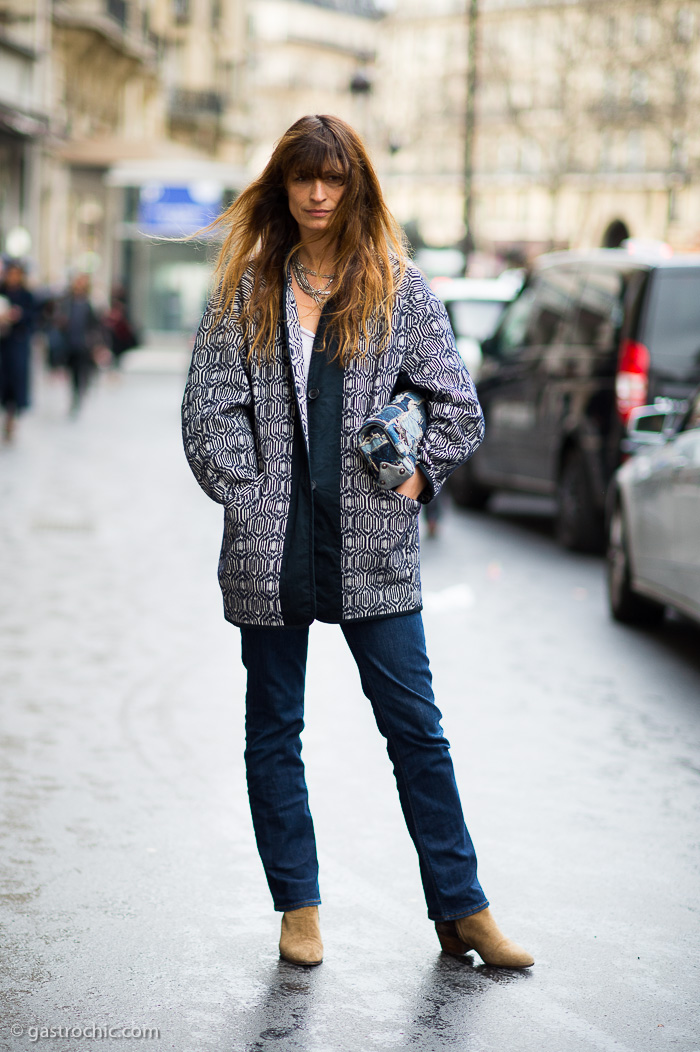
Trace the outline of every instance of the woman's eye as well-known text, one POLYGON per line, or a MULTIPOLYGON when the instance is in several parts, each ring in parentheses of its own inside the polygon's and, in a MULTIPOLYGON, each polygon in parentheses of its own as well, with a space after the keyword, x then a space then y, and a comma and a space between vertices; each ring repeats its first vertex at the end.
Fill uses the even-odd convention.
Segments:
POLYGON ((343 184, 344 180, 342 176, 338 175, 330 175, 325 180, 329 185, 334 186, 338 186, 343 184))

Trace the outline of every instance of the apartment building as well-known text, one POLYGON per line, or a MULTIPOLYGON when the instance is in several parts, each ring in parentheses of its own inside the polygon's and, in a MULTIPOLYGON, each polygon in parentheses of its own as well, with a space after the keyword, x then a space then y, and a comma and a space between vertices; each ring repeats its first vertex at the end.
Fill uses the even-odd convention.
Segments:
POLYGON ((636 237, 664 239, 680 249, 700 248, 700 133, 695 116, 700 96, 700 3, 694 0, 622 0, 614 5, 597 2, 517 4, 512 0, 484 0, 481 24, 477 146, 478 193, 475 220, 477 235, 495 244, 517 241, 525 245, 569 244, 583 247, 615 242, 624 231, 636 237))
POLYGON ((28 254, 37 248, 40 240, 41 156, 42 144, 49 132, 51 107, 47 36, 49 0, 0 0, 0 252, 28 254))
POLYGON ((468 24, 465 0, 398 0, 383 22, 378 60, 376 120, 382 130, 376 136, 381 145, 377 160, 390 206, 400 221, 411 226, 428 244, 451 245, 463 238, 464 162, 464 138, 467 80, 468 24))
POLYGON ((371 139, 376 127, 373 110, 380 12, 371 0, 0 0, 0 157, 4 162, 0 185, 0 236, 20 226, 31 232, 26 254, 33 259, 37 283, 60 288, 78 269, 91 272, 96 299, 106 302, 113 283, 127 284, 136 321, 145 330, 182 332, 195 326, 208 290, 213 245, 185 238, 205 225, 262 166, 283 129, 306 112, 335 112, 348 119, 371 139))
MULTIPOLYGON (((479 0, 476 33, 477 82, 475 128, 473 233, 479 246, 500 251, 517 246, 531 254, 553 245, 587 246, 613 242, 625 231, 639 238, 665 238, 678 248, 700 247, 700 135, 695 117, 700 99, 700 1, 692 0, 538 0, 479 0)), ((463 238, 465 108, 469 21, 467 0, 397 0, 393 13, 385 20, 380 61, 384 112, 391 125, 394 153, 385 163, 387 187, 400 219, 415 222, 427 241, 447 245, 463 238)))
POLYGON ((248 162, 251 172, 257 172, 265 165, 276 139, 299 117, 312 113, 332 113, 345 119, 366 138, 371 148, 380 145, 381 124, 376 108, 378 71, 376 64, 382 21, 382 10, 368 0, 253 0, 249 4, 249 70, 247 87, 249 147, 248 162))

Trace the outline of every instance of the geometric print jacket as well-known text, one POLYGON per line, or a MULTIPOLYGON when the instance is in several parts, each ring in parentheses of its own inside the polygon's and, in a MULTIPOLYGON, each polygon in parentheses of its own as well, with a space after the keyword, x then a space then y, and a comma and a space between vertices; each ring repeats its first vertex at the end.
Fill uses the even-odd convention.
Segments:
MULTIPOLYGON (((394 298, 391 341, 379 351, 376 340, 362 341, 360 354, 343 368, 333 358, 332 340, 327 353, 314 353, 305 383, 300 329, 289 274, 273 354, 261 361, 247 357, 248 345, 236 318, 252 287, 248 275, 243 277, 231 313, 217 321, 213 300, 205 312, 197 334, 182 407, 184 449, 193 474, 208 496, 224 506, 224 531, 218 570, 226 619, 237 625, 275 627, 310 624, 314 619, 332 622, 358 621, 411 613, 421 609, 418 520, 420 505, 434 497, 451 471, 473 454, 483 438, 483 417, 471 378, 458 352, 445 310, 418 270, 409 265, 394 298), (420 502, 377 485, 358 449, 358 434, 366 420, 384 408, 395 393, 409 387, 421 391, 426 397, 428 423, 418 450, 418 463, 429 482, 420 502)), ((325 320, 322 315, 313 350, 320 351, 325 320)))

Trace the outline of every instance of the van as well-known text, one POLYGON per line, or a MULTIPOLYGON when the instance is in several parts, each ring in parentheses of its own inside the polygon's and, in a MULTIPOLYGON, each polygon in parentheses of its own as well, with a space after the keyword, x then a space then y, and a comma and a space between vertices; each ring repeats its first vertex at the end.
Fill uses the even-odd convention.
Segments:
POLYGON ((609 481, 624 457, 625 426, 633 409, 664 400, 684 401, 700 381, 700 256, 660 258, 658 253, 634 254, 623 248, 579 253, 554 253, 540 258, 521 293, 506 310, 493 337, 482 343, 482 362, 477 388, 486 419, 486 438, 477 453, 451 476, 450 487, 457 505, 483 509, 494 491, 507 490, 555 497, 555 534, 562 545, 575 550, 602 550, 604 543, 605 498, 609 481))

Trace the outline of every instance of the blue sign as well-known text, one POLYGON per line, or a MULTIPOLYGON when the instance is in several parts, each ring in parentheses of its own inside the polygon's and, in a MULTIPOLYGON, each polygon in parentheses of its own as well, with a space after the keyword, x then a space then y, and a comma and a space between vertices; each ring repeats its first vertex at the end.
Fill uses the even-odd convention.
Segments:
POLYGON ((158 184, 149 184, 141 188, 140 193, 138 215, 138 225, 142 232, 163 235, 189 235, 208 225, 221 212, 222 189, 219 184, 206 181, 198 181, 185 186, 166 186, 158 184))

